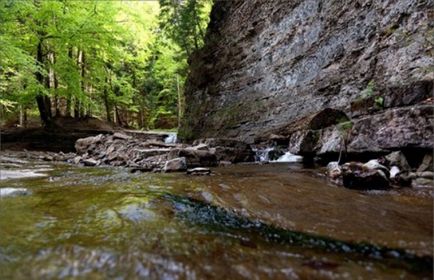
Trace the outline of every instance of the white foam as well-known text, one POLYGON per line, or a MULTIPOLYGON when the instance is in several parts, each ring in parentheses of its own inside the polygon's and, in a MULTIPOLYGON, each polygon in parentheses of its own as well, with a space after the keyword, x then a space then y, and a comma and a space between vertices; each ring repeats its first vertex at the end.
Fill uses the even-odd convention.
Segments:
MULTIPOLYGON (((48 175, 41 173, 36 173, 35 171, 29 170, 1 170, 0 173, 0 180, 13 179, 25 178, 38 177, 43 177, 48 175)), ((49 169, 43 169, 45 170, 43 170, 41 169, 36 171, 49 171, 49 169)))
POLYGON ((280 157, 276 160, 270 162, 301 162, 303 158, 302 156, 295 155, 289 152, 286 152, 285 154, 280 157))
POLYGON ((19 195, 25 195, 29 194, 29 191, 27 189, 23 188, 0 188, 0 197, 14 196, 19 195))
POLYGON ((175 144, 177 141, 177 134, 175 133, 169 133, 167 137, 164 140, 165 143, 168 144, 175 144))

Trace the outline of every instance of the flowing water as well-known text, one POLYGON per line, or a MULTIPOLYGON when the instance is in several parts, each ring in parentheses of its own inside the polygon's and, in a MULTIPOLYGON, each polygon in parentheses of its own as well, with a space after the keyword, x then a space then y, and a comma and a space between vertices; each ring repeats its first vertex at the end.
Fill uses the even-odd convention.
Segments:
MULTIPOLYGON (((44 168, 45 177, 0 180, 0 188, 24 188, 28 191, 12 196, 0 197, 0 279, 42 279, 75 277, 97 279, 115 278, 120 279, 148 278, 153 279, 414 279, 432 279, 432 191, 355 192, 331 185, 314 170, 308 170, 294 164, 242 165, 213 169, 214 176, 192 177, 182 174, 130 173, 124 168, 85 168, 61 164, 44 168)), ((29 163, 39 169, 41 164, 29 163)), ((22 166, 28 170, 33 166, 22 166)))
POLYGON ((177 142, 177 133, 173 132, 169 132, 171 133, 168 133, 168 135, 164 140, 165 143, 168 144, 173 144, 177 142))

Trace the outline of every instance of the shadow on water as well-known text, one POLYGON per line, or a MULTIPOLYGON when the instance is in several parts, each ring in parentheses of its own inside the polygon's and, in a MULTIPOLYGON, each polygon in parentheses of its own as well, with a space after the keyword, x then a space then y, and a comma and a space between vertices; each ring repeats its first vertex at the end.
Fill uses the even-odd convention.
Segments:
POLYGON ((386 262, 389 266, 404 268, 413 272, 430 274, 433 269, 433 258, 429 256, 421 257, 411 254, 399 249, 388 248, 365 243, 350 243, 305 233, 285 230, 274 227, 263 223, 259 221, 252 221, 246 218, 239 216, 220 207, 214 206, 195 199, 169 194, 164 194, 165 198, 172 202, 177 216, 186 222, 204 227, 211 231, 237 231, 240 235, 251 234, 268 242, 274 242, 296 246, 327 251, 328 252, 349 254, 354 258, 360 258, 367 257, 376 260, 386 262))

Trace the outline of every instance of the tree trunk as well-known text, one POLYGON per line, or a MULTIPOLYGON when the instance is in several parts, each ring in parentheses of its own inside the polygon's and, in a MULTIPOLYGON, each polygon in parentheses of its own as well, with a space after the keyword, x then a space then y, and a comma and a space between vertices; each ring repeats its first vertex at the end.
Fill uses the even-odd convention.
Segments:
MULTIPOLYGON (((85 78, 85 72, 86 74, 85 67, 85 55, 84 51, 80 50, 79 53, 80 72, 81 80, 81 90, 84 95, 86 93, 85 78)), ((84 117, 85 115, 85 105, 80 102, 79 111, 80 117, 84 117)))
POLYGON ((71 117, 71 98, 72 97, 68 96, 66 102, 65 116, 67 117, 71 117))
MULTIPOLYGON (((65 116, 70 117, 71 117, 72 105, 72 97, 70 92, 68 91, 66 99, 66 105, 65 116)), ((73 49, 74 48, 70 47, 68 49, 68 56, 71 60, 72 62, 73 58, 73 49)))
MULTIPOLYGON (((54 84, 55 100, 55 116, 60 116, 61 114, 59 101, 58 88, 58 79, 55 71, 53 69, 53 80, 54 84)), ((56 62, 56 57, 54 53, 52 55, 52 63, 55 64, 56 62)))
POLYGON ((142 108, 139 109, 138 118, 138 128, 143 128, 144 126, 144 113, 142 108))
MULTIPOLYGON (((52 118, 51 111, 51 105, 50 98, 42 93, 39 93, 36 97, 36 99, 41 120, 44 126, 49 126, 51 123, 52 118)), ((43 65, 43 58, 42 41, 39 41, 37 47, 37 53, 36 60, 40 67, 41 66, 43 65)), ((38 82, 42 85, 44 84, 44 78, 43 74, 39 71, 36 71, 35 76, 38 82)))
POLYGON ((19 126, 22 127, 23 127, 24 122, 24 118, 23 105, 20 105, 19 108, 20 113, 19 116, 19 126))
POLYGON ((76 99, 75 97, 74 112, 74 117, 75 119, 79 119, 80 117, 80 102, 77 97, 76 99))
MULTIPOLYGON (((105 82, 103 94, 103 99, 106 111, 106 117, 108 122, 111 123, 112 123, 111 112, 110 104, 109 102, 108 89, 108 85, 112 83, 111 82, 109 79, 110 78, 106 76, 105 78, 105 82)), ((107 69, 106 70, 107 72, 107 69)))
POLYGON ((117 124, 118 126, 123 127, 123 122, 122 117, 120 113, 117 105, 115 105, 115 112, 117 124))
POLYGON ((28 121, 26 120, 28 120, 27 113, 27 108, 24 107, 23 123, 24 127, 27 128, 28 121))

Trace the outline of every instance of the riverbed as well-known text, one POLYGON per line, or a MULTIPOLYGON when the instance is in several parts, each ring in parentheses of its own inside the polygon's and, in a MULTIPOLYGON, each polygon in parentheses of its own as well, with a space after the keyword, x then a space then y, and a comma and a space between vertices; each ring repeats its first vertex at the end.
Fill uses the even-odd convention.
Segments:
MULTIPOLYGON (((0 279, 59 278, 76 277, 98 279, 112 278, 195 279, 353 279, 357 276, 361 279, 432 279, 433 214, 432 189, 359 192, 331 185, 319 170, 303 168, 300 164, 235 165, 213 169, 213 176, 189 176, 182 173, 163 174, 145 173, 130 173, 128 169, 108 167, 81 167, 60 163, 28 162, 19 166, 29 172, 34 171, 45 176, 16 179, 12 178, 0 181, 0 188, 20 188, 28 191, 0 198, 0 279)), ((16 167, 1 167, 8 170, 16 167)))

